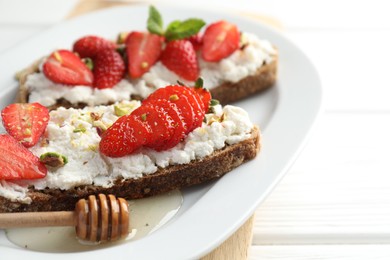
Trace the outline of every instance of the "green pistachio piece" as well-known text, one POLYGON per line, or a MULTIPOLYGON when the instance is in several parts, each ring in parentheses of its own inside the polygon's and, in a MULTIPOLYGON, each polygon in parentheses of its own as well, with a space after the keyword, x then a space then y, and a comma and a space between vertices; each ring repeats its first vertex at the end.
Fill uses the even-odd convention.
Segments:
POLYGON ((119 103, 115 105, 114 106, 114 111, 115 115, 120 116, 122 116, 130 114, 134 108, 132 105, 128 104, 119 103))
POLYGON ((84 126, 80 126, 76 128, 72 131, 75 133, 82 132, 82 133, 86 132, 86 130, 84 126))
POLYGON ((49 152, 42 154, 40 157, 40 161, 46 165, 47 166, 53 167, 56 168, 64 166, 68 161, 67 157, 58 153, 54 152, 49 152))

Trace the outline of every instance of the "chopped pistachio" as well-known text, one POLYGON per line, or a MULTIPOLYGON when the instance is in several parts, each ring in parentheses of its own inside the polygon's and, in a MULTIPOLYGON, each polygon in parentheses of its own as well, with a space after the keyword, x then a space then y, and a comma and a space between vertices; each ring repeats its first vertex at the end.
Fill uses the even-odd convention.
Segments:
POLYGON ((92 112, 90 114, 91 119, 94 121, 101 119, 102 115, 98 113, 92 112))
POLYGON ((42 154, 40 157, 40 161, 46 165, 47 166, 54 167, 56 168, 64 166, 68 161, 67 157, 58 153, 54 152, 49 152, 42 154))
POLYGON ((63 61, 61 55, 60 56, 59 52, 55 51, 53 54, 54 58, 59 62, 62 63, 63 61))
POLYGON ((93 151, 97 151, 98 147, 97 145, 88 145, 88 150, 93 151))
POLYGON ((25 135, 31 135, 32 133, 30 128, 25 128, 23 132, 25 135))
POLYGON ((72 131, 75 133, 82 132, 83 134, 86 130, 85 127, 81 125, 80 125, 72 131))
POLYGON ((179 100, 179 98, 177 94, 173 94, 175 95, 171 95, 169 98, 170 101, 175 101, 179 100))
POLYGON ((141 115, 141 117, 142 121, 146 121, 147 117, 147 114, 145 113, 141 115))
POLYGON ((130 114, 134 108, 135 107, 131 104, 119 103, 115 105, 114 106, 114 111, 115 115, 120 116, 122 116, 130 114))
POLYGON ((127 37, 129 33, 130 32, 120 32, 118 35, 117 40, 117 44, 124 44, 127 37))
POLYGON ((84 58, 83 61, 84 63, 87 67, 88 68, 92 71, 94 67, 94 63, 93 63, 92 59, 88 58, 84 58))
POLYGON ((93 126, 99 129, 104 132, 105 131, 107 130, 108 126, 107 126, 101 121, 94 121, 93 124, 93 126))
POLYGON ((149 65, 148 62, 145 61, 141 63, 141 68, 144 69, 148 68, 149 65))

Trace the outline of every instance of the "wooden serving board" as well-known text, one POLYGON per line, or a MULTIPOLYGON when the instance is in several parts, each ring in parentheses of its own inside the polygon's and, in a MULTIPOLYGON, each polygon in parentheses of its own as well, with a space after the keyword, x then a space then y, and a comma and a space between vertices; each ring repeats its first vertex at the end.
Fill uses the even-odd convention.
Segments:
MULTIPOLYGON (((241 260, 248 259, 249 251, 252 241, 253 224, 254 216, 252 216, 229 238, 225 241, 213 251, 202 258, 202 260, 211 260, 228 259, 241 260)), ((80 0, 76 7, 72 10, 68 16, 68 18, 74 17, 93 11, 97 10, 111 7, 115 6, 136 4, 138 1, 122 1, 86 0, 80 0)), ((244 15, 252 16, 257 19, 261 18, 260 19, 277 27, 279 27, 278 23, 267 17, 261 17, 245 14, 244 15)))

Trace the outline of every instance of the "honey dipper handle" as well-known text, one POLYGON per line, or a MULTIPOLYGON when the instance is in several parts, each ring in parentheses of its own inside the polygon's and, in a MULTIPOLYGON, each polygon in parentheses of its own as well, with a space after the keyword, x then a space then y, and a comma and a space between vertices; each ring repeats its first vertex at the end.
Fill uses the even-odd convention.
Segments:
POLYGON ((29 227, 37 227, 60 226, 74 226, 75 224, 74 216, 74 212, 70 211, 60 211, 56 212, 37 212, 15 213, 0 213, 0 229, 8 228, 29 227))

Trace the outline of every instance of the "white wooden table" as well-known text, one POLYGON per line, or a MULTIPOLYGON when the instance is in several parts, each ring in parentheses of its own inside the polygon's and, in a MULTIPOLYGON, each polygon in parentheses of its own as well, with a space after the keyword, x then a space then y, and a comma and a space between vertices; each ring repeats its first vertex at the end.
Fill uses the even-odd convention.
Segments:
MULTIPOLYGON (((390 16, 386 1, 374 0, 369 1, 303 0, 250 0, 218 1, 197 0, 193 5, 201 5, 221 9, 270 17, 283 33, 304 50, 312 60, 320 73, 324 89, 324 110, 306 147, 292 168, 268 198, 256 211, 253 242, 250 253, 250 259, 390 259, 390 142, 390 16)), ((0 0, 0 53, 32 35, 49 27, 62 20, 76 4, 78 0, 0 0)))

